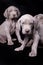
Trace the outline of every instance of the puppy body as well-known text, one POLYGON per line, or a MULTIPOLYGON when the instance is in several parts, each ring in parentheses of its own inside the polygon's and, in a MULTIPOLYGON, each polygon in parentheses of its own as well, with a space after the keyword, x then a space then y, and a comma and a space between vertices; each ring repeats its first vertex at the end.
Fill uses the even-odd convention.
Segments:
POLYGON ((5 43, 7 39, 10 40, 10 42, 8 42, 8 45, 13 44, 13 42, 11 43, 11 36, 9 36, 15 32, 16 23, 14 21, 8 20, 6 19, 3 24, 0 25, 0 41, 1 43, 5 43))
POLYGON ((20 51, 24 49, 26 45, 26 44, 28 45, 29 45, 31 44, 32 44, 32 39, 31 41, 30 39, 31 43, 30 44, 28 42, 28 44, 27 43, 28 41, 29 39, 29 35, 33 34, 32 33, 33 21, 33 16, 32 16, 28 14, 24 14, 26 15, 21 16, 17 23, 16 24, 16 33, 19 43, 23 44, 19 47, 14 50, 16 51, 20 51), (22 34, 26 35, 23 41, 21 38, 20 31, 22 27, 22 32, 21 30, 22 34))
POLYGON ((36 27, 35 28, 36 32, 34 37, 34 41, 32 46, 31 51, 29 55, 30 56, 32 57, 37 55, 37 50, 39 39, 43 44, 43 14, 39 14, 35 16, 34 16, 36 23, 36 27))
POLYGON ((8 43, 8 45, 13 45, 13 43, 11 38, 11 34, 12 34, 15 32, 16 24, 17 19, 15 22, 15 19, 19 17, 20 13, 19 9, 14 6, 11 6, 7 8, 4 13, 4 17, 6 17, 6 19, 0 26, 0 41, 1 43, 5 43, 7 39, 8 43))

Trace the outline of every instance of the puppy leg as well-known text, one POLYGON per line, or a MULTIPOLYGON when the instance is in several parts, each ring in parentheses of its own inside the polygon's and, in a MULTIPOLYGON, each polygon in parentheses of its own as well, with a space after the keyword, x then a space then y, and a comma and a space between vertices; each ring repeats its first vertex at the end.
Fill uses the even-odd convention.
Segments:
POLYGON ((29 54, 30 57, 33 57, 37 55, 37 50, 39 39, 40 38, 38 34, 38 33, 37 31, 34 37, 34 41, 32 46, 31 51, 29 54))
POLYGON ((13 43, 10 35, 10 33, 8 37, 7 35, 8 41, 8 45, 13 45, 15 43, 13 43))
POLYGON ((32 45, 33 41, 33 39, 31 39, 26 45, 26 47, 30 47, 32 45))
POLYGON ((26 37, 22 43, 24 43, 19 47, 14 50, 16 51, 22 51, 25 47, 25 46, 28 41, 28 37, 26 37))
POLYGON ((19 42, 19 43, 23 44, 25 42, 21 39, 20 32, 19 30, 16 30, 16 35, 19 42))
POLYGON ((2 44, 6 43, 6 37, 1 35, 0 36, 0 43, 4 43, 2 44))
POLYGON ((9 32, 7 28, 5 30, 8 42, 8 45, 13 45, 15 43, 13 43, 9 32))

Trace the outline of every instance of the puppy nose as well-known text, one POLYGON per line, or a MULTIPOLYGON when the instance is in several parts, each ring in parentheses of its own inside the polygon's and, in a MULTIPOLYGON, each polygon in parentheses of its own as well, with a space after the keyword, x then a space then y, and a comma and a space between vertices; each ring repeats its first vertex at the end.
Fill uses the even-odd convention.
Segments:
POLYGON ((28 33, 29 31, 30 30, 25 31, 28 33))
POLYGON ((12 15, 15 16, 15 15, 16 14, 12 15))

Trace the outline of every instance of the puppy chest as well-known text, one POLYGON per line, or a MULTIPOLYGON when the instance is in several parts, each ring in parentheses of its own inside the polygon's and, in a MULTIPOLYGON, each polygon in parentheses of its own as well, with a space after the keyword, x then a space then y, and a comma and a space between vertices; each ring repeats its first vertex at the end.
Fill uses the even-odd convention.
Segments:
POLYGON ((16 23, 12 23, 10 26, 10 33, 13 33, 15 31, 16 27, 16 23))
POLYGON ((4 40, 5 41, 7 39, 6 36, 2 35, 0 35, 0 40, 4 40))

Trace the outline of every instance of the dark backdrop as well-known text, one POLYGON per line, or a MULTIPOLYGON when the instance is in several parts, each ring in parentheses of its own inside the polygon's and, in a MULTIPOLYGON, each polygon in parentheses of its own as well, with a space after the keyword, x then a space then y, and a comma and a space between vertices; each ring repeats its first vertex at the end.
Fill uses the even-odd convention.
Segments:
MULTIPOLYGON (((15 52, 14 49, 19 46, 21 45, 16 41, 15 43, 14 41, 14 46, 9 46, 6 44, 1 44, 0 42, 0 65, 9 65, 7 64, 12 65, 37 65, 38 64, 43 65, 43 48, 39 48, 38 46, 38 53, 37 57, 31 58, 27 55, 29 54, 31 48, 26 48, 22 51, 18 52, 15 52)), ((33 16, 40 13, 43 13, 43 0, 0 0, 0 24, 4 22, 3 21, 6 19, 3 17, 3 13, 6 8, 11 5, 13 5, 19 8, 21 12, 21 15, 28 13, 29 14, 33 15, 33 16)))

